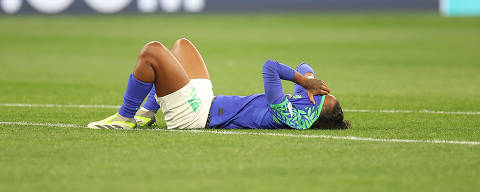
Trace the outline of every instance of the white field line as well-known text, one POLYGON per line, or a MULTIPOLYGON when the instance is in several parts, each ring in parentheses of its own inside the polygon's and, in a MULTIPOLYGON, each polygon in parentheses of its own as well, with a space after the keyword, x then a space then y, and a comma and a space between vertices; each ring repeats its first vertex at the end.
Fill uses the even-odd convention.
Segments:
POLYGON ((367 113, 419 113, 438 114, 452 114, 471 115, 480 115, 480 112, 468 111, 443 111, 423 110, 377 110, 357 109, 345 109, 342 111, 346 112, 350 112, 367 113))
MULTIPOLYGON (((209 133, 213 134, 234 135, 246 135, 269 136, 294 137, 295 138, 319 138, 324 139, 345 140, 360 141, 379 142, 402 143, 422 143, 445 144, 450 144, 473 145, 480 145, 480 141, 467 141, 445 140, 424 140, 402 139, 393 139, 371 138, 367 137, 347 136, 320 135, 304 135, 298 134, 272 133, 262 133, 246 132, 236 131, 214 130, 176 130, 156 129, 152 129, 155 131, 175 132, 196 133, 209 133)), ((78 128, 85 128, 87 127, 73 124, 49 123, 41 123, 19 122, 0 122, 0 125, 14 125, 37 126, 57 127, 78 128)), ((141 129, 134 129, 137 130, 143 130, 141 129)))
MULTIPOLYGON (((345 112, 368 113, 416 113, 439 114, 447 114, 468 115, 480 115, 480 112, 472 111, 444 111, 422 110, 379 110, 359 109, 346 109, 342 110, 345 112)), ((117 109, 121 106, 115 105, 84 105, 62 104, 29 104, 7 103, 0 103, 0 106, 7 107, 33 107, 56 108, 102 108, 113 109, 117 109)))
POLYGON ((9 103, 1 103, 0 106, 7 107, 35 107, 54 108, 106 108, 117 109, 121 106, 113 105, 78 105, 68 104, 64 105, 60 104, 27 104, 9 103))
POLYGON ((39 126, 54 127, 58 127, 75 128, 85 128, 85 126, 81 126, 73 124, 69 124, 55 123, 40 123, 22 122, 0 122, 0 125, 17 125, 34 126, 39 126))

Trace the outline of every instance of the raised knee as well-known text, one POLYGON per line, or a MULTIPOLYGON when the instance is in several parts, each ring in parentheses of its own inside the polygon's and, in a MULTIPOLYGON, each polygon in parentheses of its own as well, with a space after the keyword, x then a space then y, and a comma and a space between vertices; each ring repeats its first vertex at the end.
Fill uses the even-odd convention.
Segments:
POLYGON ((150 41, 152 42, 147 42, 149 43, 145 44, 144 49, 147 49, 155 47, 161 47, 164 45, 158 41, 150 41))
POLYGON ((178 39, 175 43, 175 44, 180 45, 193 44, 187 39, 185 38, 182 38, 178 39))
POLYGON ((159 47, 160 49, 164 47, 164 45, 158 41, 152 41, 146 44, 145 45, 140 54, 140 57, 144 57, 151 56, 156 52, 158 52, 159 47))
POLYGON ((176 41, 178 42, 191 42, 187 39, 185 38, 181 38, 176 41))

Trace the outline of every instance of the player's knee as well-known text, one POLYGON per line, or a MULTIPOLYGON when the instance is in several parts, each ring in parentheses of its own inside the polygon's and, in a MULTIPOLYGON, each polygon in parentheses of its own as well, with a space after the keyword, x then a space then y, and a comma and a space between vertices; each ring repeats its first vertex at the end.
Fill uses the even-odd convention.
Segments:
POLYGON ((189 40, 185 38, 181 38, 176 41, 177 42, 189 42, 189 40))
POLYGON ((151 49, 157 47, 161 47, 164 45, 158 41, 150 41, 152 42, 147 42, 149 43, 145 44, 144 49, 151 49))
POLYGON ((192 44, 188 39, 184 38, 181 38, 179 39, 175 42, 176 46, 182 46, 190 44, 192 44))
POLYGON ((145 45, 140 54, 140 57, 150 57, 154 55, 158 50, 164 48, 164 45, 161 43, 157 41, 152 41, 146 44, 145 45))

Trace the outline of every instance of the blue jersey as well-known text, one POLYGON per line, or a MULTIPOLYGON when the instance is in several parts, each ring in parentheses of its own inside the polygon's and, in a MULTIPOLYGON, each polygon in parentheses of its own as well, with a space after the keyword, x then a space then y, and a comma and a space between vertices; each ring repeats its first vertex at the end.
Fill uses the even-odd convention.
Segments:
MULTIPOLYGON (((316 106, 311 103, 304 88, 299 85, 295 84, 293 96, 285 95, 281 84, 281 79, 293 81, 294 70, 287 66, 277 62, 268 60, 263 67, 263 74, 265 93, 246 96, 236 96, 218 95, 212 103, 210 110, 210 122, 208 127, 213 128, 247 128, 270 129, 295 128, 296 129, 308 129, 316 120, 319 116, 323 105, 324 96, 314 96, 316 106)), ((296 69, 302 74, 313 71, 308 64, 303 63, 296 69)))

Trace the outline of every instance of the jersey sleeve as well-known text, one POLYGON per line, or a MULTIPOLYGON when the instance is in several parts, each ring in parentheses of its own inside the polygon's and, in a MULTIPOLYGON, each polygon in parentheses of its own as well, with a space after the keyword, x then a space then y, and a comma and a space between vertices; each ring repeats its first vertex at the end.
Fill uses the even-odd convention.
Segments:
POLYGON ((290 67, 280 63, 276 61, 268 60, 263 64, 262 73, 266 98, 269 105, 274 104, 278 104, 283 102, 285 98, 285 94, 283 91, 281 80, 286 80, 293 81, 294 73, 295 75, 295 70, 290 67))

